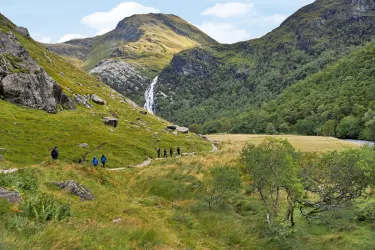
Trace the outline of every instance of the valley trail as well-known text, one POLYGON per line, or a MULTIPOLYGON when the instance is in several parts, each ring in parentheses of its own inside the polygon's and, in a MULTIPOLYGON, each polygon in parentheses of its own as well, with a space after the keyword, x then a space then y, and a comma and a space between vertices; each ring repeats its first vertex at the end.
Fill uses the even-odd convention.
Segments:
MULTIPOLYGON (((147 160, 139 164, 138 165, 125 167, 119 168, 107 169, 110 171, 119 171, 124 170, 130 168, 143 168, 148 166, 152 163, 153 159, 149 158, 147 160)), ((208 153, 213 153, 219 151, 218 147, 214 144, 212 144, 212 150, 208 153)), ((186 153, 186 154, 182 156, 190 156, 194 155, 194 153, 186 153)), ((181 157, 181 156, 177 156, 176 159, 181 157)), ((160 158, 161 160, 166 159, 164 158, 160 158)))

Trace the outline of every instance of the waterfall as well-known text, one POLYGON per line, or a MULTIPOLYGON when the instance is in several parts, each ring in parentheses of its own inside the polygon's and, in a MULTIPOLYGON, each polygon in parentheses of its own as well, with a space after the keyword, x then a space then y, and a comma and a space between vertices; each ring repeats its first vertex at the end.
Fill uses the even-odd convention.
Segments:
POLYGON ((147 89, 145 93, 145 98, 146 102, 144 106, 145 109, 150 113, 155 114, 156 108, 155 109, 154 96, 154 88, 157 83, 158 79, 158 77, 155 77, 152 82, 151 84, 147 89))

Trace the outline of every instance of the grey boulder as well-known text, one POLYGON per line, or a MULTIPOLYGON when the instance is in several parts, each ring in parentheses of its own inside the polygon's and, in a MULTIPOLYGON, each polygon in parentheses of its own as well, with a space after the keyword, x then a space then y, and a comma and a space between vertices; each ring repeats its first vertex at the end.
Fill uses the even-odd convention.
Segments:
POLYGON ((77 182, 72 180, 67 180, 69 181, 61 182, 56 182, 50 183, 70 193, 79 197, 83 201, 94 200, 94 196, 89 189, 85 188, 84 186, 77 182))
POLYGON ((8 202, 13 203, 18 203, 22 201, 22 198, 20 194, 17 190, 11 191, 4 188, 0 187, 0 198, 3 198, 7 200, 8 202))
POLYGON ((93 102, 99 105, 106 105, 106 101, 105 101, 97 95, 96 94, 93 94, 92 96, 91 94, 91 98, 93 102))

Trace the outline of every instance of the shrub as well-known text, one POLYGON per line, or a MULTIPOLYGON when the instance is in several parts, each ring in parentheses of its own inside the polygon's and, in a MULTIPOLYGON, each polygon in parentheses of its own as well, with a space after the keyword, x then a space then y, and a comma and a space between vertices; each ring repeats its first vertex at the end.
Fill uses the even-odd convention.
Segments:
POLYGON ((227 166, 217 166, 211 170, 210 175, 206 178, 205 183, 205 196, 204 201, 209 210, 216 209, 223 207, 230 197, 234 195, 239 192, 241 184, 240 174, 237 170, 227 166))
POLYGON ((38 182, 37 177, 36 179, 37 174, 35 170, 21 170, 17 172, 12 174, 0 174, 0 186, 4 187, 13 188, 24 191, 29 191, 27 192, 35 193, 38 189, 38 182))
POLYGON ((56 220, 60 221, 70 217, 71 213, 70 209, 71 209, 71 202, 64 203, 58 200, 53 196, 45 194, 42 194, 31 198, 27 200, 23 206, 24 215, 29 218, 38 219, 36 220, 43 221, 56 220))

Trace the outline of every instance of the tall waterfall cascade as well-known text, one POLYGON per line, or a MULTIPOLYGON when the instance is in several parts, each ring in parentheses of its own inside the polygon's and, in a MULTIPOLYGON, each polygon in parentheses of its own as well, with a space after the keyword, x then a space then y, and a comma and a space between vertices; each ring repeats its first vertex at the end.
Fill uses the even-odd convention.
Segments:
POLYGON ((154 99, 154 93, 155 85, 157 84, 158 78, 159 77, 155 77, 152 82, 151 84, 147 89, 145 93, 145 98, 146 102, 144 106, 145 109, 150 113, 155 114, 156 110, 154 99))

